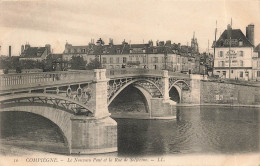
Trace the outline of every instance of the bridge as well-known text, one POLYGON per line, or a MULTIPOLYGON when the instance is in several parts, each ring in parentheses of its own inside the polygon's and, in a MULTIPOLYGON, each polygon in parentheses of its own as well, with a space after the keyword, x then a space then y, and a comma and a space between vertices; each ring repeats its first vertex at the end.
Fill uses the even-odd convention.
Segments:
POLYGON ((37 114, 50 120, 58 126, 62 132, 66 143, 69 148, 69 153, 78 154, 86 154, 103 153, 117 151, 117 124, 110 116, 108 107, 120 92, 130 85, 138 89, 143 95, 145 99, 149 113, 150 118, 156 118, 175 117, 177 113, 170 108, 175 107, 176 103, 170 99, 169 94, 172 88, 176 88, 179 96, 179 101, 183 103, 190 102, 196 103, 199 97, 198 95, 200 76, 192 75, 191 76, 179 73, 158 70, 136 69, 116 69, 112 70, 98 69, 91 71, 74 71, 33 73, 23 74, 9 74, 0 76, 0 97, 1 111, 22 111, 37 114))

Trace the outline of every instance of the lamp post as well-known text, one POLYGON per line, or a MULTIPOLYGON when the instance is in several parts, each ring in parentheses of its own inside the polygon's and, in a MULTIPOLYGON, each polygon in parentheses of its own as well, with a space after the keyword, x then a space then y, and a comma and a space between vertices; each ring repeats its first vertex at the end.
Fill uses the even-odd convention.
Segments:
POLYGON ((97 55, 95 56, 99 56, 100 67, 102 68, 102 55, 101 57, 103 50, 103 45, 104 43, 102 39, 100 37, 99 40, 95 43, 97 43, 98 50, 97 48, 97 55))
POLYGON ((165 66, 165 70, 167 70, 167 60, 168 56, 167 58, 168 54, 167 56, 167 50, 165 45, 164 47, 164 56, 165 66))

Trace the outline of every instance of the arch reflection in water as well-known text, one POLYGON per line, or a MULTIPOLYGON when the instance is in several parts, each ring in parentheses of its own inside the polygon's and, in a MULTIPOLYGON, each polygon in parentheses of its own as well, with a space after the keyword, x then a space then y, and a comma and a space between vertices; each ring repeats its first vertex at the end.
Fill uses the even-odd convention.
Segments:
POLYGON ((69 149, 61 130, 60 131, 59 127, 49 120, 41 116, 31 113, 23 112, 12 111, 8 112, 1 112, 0 114, 1 128, 0 132, 1 140, 1 145, 6 145, 28 149, 36 150, 55 153, 68 153, 69 149))
POLYGON ((178 107, 178 120, 151 120, 115 119, 118 123, 118 143, 119 155, 151 155, 178 154, 211 153, 218 154, 225 154, 244 153, 259 152, 259 125, 260 121, 259 108, 240 108, 203 106, 201 107, 178 107))

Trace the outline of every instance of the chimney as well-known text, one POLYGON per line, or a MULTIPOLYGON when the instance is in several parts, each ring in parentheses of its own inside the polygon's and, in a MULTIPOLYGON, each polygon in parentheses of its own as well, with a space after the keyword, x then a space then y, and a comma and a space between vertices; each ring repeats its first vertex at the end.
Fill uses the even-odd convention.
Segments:
POLYGON ((153 41, 151 40, 149 40, 148 45, 149 43, 149 47, 153 47, 153 41))
POLYGON ((170 47, 171 45, 171 40, 167 40, 165 45, 170 47))
POLYGON ((246 36, 249 41, 254 45, 254 24, 249 24, 246 28, 246 36))
POLYGON ((25 48, 26 51, 29 47, 30 49, 30 47, 29 43, 26 43, 25 48))
POLYGON ((47 55, 51 53, 51 45, 50 44, 46 44, 45 46, 47 50, 47 55))
POLYGON ((111 38, 109 38, 109 44, 110 46, 113 45, 113 39, 111 38))
POLYGON ((11 57, 11 46, 9 46, 9 57, 11 57))
POLYGON ((22 45, 21 48, 21 53, 25 52, 24 51, 24 45, 22 45))
POLYGON ((230 39, 231 37, 232 28, 230 24, 228 24, 227 29, 227 39, 230 39))

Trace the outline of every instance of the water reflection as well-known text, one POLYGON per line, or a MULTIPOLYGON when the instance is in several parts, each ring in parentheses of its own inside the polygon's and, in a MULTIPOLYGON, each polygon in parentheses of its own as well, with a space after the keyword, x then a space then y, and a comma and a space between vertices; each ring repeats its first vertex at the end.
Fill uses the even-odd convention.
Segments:
MULTIPOLYGON (((259 139, 260 111, 258 108, 248 108, 242 107, 238 108, 226 107, 206 106, 208 107, 177 107, 177 119, 173 120, 148 120, 126 119, 116 119, 118 126, 118 156, 125 156, 157 155, 174 154, 215 153, 213 154, 226 153, 242 153, 259 152, 260 143, 259 139)), ((59 153, 67 153, 67 148, 64 143, 64 140, 58 128, 48 120, 34 114, 13 112, 1 113, 1 142, 8 145, 17 146, 29 149, 35 149, 43 151, 59 153)))
POLYGON ((119 146, 119 155, 158 155, 171 154, 202 153, 240 153, 259 152, 259 109, 255 108, 250 108, 212 107, 177 107, 177 120, 128 120, 117 119, 118 124, 119 146))

